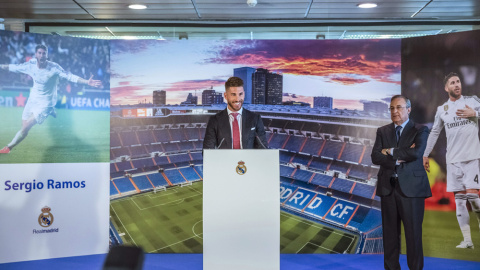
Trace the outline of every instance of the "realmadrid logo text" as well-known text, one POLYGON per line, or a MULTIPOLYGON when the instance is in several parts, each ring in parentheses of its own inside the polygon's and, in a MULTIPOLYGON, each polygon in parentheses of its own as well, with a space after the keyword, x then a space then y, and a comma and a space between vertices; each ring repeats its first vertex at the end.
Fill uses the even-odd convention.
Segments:
MULTIPOLYGON (((41 209, 41 213, 38 217, 38 224, 44 228, 49 227, 53 224, 54 218, 51 212, 51 208, 47 206, 46 206, 41 209)), ((47 229, 43 229, 37 230, 38 229, 33 229, 33 234, 53 233, 57 233, 59 232, 59 228, 51 228, 47 229)))
POLYGON ((38 220, 39 225, 43 227, 48 227, 52 225, 54 220, 54 218, 52 214, 50 213, 51 209, 50 207, 46 206, 40 210, 43 212, 39 215, 38 220))
POLYGON ((242 175, 244 175, 247 171, 247 167, 245 166, 245 162, 241 161, 239 161, 237 166, 236 169, 237 174, 242 175))

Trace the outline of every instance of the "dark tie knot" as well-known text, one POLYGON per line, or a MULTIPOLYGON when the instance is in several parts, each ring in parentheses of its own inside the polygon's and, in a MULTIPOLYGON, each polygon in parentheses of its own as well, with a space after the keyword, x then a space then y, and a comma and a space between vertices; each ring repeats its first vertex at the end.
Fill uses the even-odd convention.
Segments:
POLYGON ((235 119, 237 117, 239 113, 231 113, 231 114, 235 119))
POLYGON ((402 126, 398 126, 396 127, 395 128, 396 133, 396 137, 397 145, 401 134, 400 132, 402 128, 402 126))

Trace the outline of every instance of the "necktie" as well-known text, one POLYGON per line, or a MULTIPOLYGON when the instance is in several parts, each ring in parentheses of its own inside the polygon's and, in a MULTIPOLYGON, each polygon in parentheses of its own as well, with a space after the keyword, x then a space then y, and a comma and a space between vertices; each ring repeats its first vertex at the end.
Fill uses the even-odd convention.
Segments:
POLYGON ((232 123, 232 129, 233 145, 233 149, 241 149, 240 142, 240 137, 239 124, 237 118, 237 117, 239 113, 231 113, 234 119, 232 123))
POLYGON ((395 129, 396 133, 396 140, 398 146, 399 139, 401 134, 401 132, 400 134, 402 128, 401 126, 397 126, 395 129))

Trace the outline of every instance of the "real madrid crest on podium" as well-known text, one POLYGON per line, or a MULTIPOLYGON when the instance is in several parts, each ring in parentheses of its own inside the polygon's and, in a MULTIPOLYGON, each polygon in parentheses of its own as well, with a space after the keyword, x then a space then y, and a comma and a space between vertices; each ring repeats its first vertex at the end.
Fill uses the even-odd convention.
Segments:
POLYGON ((38 220, 39 225, 43 227, 48 227, 52 225, 54 220, 54 218, 52 214, 50 213, 51 209, 50 207, 46 206, 41 209, 42 213, 39 215, 38 220))
POLYGON ((247 169, 245 165, 245 162, 241 161, 239 161, 237 166, 236 168, 236 172, 240 175, 244 175, 247 171, 247 169))

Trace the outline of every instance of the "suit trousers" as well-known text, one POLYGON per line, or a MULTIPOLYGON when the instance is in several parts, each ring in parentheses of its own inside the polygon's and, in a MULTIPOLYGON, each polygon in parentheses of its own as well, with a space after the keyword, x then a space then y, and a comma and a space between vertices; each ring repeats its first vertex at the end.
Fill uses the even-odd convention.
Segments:
POLYGON ((383 232, 384 260, 384 267, 389 270, 400 269, 399 258, 401 250, 401 222, 403 222, 406 242, 407 259, 407 263, 410 270, 418 270, 423 269, 424 261, 422 241, 422 225, 424 216, 425 198, 407 197, 402 192, 398 183, 398 178, 391 178, 392 191, 389 195, 381 197, 381 208, 383 232))

